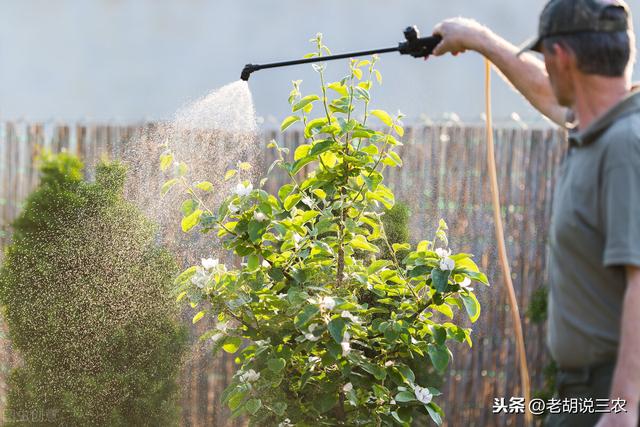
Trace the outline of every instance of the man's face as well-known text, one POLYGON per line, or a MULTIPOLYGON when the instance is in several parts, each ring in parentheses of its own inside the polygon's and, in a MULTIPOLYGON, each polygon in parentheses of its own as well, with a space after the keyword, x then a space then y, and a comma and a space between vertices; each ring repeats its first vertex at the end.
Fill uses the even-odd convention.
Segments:
POLYGON ((542 51, 544 57, 546 69, 548 74, 553 91, 557 99, 559 104, 565 107, 572 107, 574 103, 574 94, 570 70, 568 69, 567 56, 568 52, 557 44, 553 44, 553 51, 549 50, 543 44, 542 51))

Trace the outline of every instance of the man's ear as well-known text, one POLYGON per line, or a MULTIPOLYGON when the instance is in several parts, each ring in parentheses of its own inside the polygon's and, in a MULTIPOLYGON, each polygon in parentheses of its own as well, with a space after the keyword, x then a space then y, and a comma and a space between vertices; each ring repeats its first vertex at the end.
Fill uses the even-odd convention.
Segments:
POLYGON ((552 46, 553 55, 556 56, 557 64, 563 69, 571 68, 576 66, 576 58, 574 53, 570 49, 563 45, 559 43, 554 43, 552 46))

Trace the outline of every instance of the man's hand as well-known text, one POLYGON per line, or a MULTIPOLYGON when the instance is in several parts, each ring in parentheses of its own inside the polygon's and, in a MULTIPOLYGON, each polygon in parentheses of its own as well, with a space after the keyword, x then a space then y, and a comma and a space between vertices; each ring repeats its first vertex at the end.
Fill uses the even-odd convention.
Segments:
POLYGON ((433 31, 433 35, 439 35, 443 38, 432 54, 438 57, 449 52, 455 55, 463 53, 467 50, 477 50, 481 44, 481 40, 486 36, 487 28, 483 26, 476 21, 471 19, 459 17, 445 20, 437 25, 433 31))
POLYGON ((471 19, 463 18, 452 18, 442 22, 435 27, 433 33, 441 36, 442 40, 434 50, 433 55, 439 56, 449 52, 455 55, 470 50, 476 51, 490 60, 500 71, 502 76, 532 104, 540 112, 559 125, 564 126, 566 121, 567 109, 560 106, 552 90, 544 62, 530 54, 517 55, 519 50, 516 46, 502 38, 486 27, 471 19))
POLYGON ((638 331, 638 323, 640 323, 640 313, 638 309, 640 302, 640 266, 626 265, 626 276, 627 284, 623 306, 620 347, 618 353, 618 358, 611 388, 610 397, 613 399, 622 398, 627 401, 626 409, 628 413, 610 414, 605 414, 600 420, 596 427, 622 427, 631 426, 636 427, 638 423, 638 406, 640 402, 640 335, 638 331))

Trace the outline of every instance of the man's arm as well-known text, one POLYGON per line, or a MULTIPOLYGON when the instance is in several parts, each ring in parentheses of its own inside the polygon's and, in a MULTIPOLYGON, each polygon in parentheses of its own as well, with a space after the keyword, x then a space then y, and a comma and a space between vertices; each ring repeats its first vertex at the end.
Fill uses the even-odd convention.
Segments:
POLYGON ((638 426, 638 406, 640 402, 640 273, 640 267, 632 266, 627 266, 626 270, 627 276, 627 286, 625 294, 622 317, 621 338, 616 367, 610 393, 611 400, 621 398, 626 400, 625 409, 629 412, 616 415, 608 414, 599 421, 597 427, 614 426, 638 426))
POLYGON ((473 50, 488 58, 498 69, 502 74, 504 79, 523 95, 537 110, 554 122, 562 126, 566 125, 567 109, 559 105, 551 87, 544 63, 529 52, 517 57, 518 48, 475 21, 463 18, 454 18, 442 22, 435 27, 434 34, 442 35, 443 39, 434 51, 434 55, 439 56, 449 52, 456 54, 469 50, 473 50))

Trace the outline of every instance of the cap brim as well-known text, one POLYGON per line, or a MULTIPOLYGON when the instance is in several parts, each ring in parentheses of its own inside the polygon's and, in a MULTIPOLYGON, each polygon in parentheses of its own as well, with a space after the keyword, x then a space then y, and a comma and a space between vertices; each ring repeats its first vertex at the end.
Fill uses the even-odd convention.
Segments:
POLYGON ((529 39, 524 43, 520 46, 520 49, 517 55, 519 56, 524 53, 529 51, 533 51, 541 53, 541 46, 542 40, 540 37, 536 36, 529 39))

